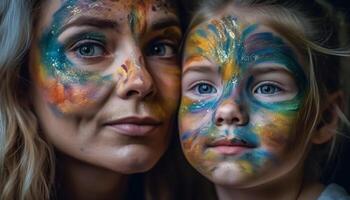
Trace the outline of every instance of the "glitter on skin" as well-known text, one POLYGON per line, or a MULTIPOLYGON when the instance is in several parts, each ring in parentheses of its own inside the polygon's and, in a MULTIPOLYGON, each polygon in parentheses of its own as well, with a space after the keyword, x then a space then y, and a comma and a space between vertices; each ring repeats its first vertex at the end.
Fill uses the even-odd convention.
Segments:
MULTIPOLYGON (((180 128, 180 137, 184 151, 189 161, 202 173, 209 176, 213 167, 218 163, 226 159, 238 163, 243 173, 254 174, 268 162, 276 163, 277 159, 273 153, 262 147, 262 144, 282 146, 288 142, 288 135, 299 110, 305 93, 305 89, 308 83, 292 49, 280 38, 269 32, 254 33, 260 26, 256 24, 250 25, 240 23, 233 15, 220 19, 214 19, 197 27, 194 31, 190 32, 185 48, 185 63, 189 63, 204 60, 209 60, 218 65, 219 74, 222 79, 223 89, 216 94, 206 99, 192 99, 186 95, 182 97, 179 116, 180 128), (293 75, 296 80, 299 92, 293 99, 274 103, 262 102, 253 97, 250 87, 244 88, 239 84, 243 76, 252 66, 267 62, 279 64, 286 67, 293 75), (215 113, 219 106, 227 99, 245 103, 250 116, 265 115, 258 120, 250 120, 247 125, 231 130, 225 130, 223 135, 217 128, 214 119, 215 113), (258 147, 237 157, 230 158, 219 155, 205 149, 206 143, 221 137, 227 135, 245 140, 249 143, 257 145, 258 147)), ((248 81, 249 86, 253 79, 248 81)))
POLYGON ((128 17, 129 21, 129 25, 132 33, 134 36, 136 42, 138 37, 138 36, 146 31, 147 23, 146 16, 146 12, 147 8, 146 4, 142 1, 142 2, 132 6, 131 11, 128 17))
MULTIPOLYGON (((65 53, 65 46, 58 41, 58 38, 60 34, 60 28, 63 23, 62 19, 64 19, 68 16, 79 14, 81 11, 76 5, 77 0, 69 0, 54 14, 51 26, 44 32, 40 41, 40 53, 39 57, 41 62, 36 69, 38 76, 37 78, 42 88, 44 88, 45 93, 44 95, 53 111, 59 115, 74 112, 78 109, 93 105, 94 105, 102 94, 102 85, 108 85, 111 79, 111 76, 102 76, 97 73, 90 72, 85 70, 79 69, 68 59, 65 53)), ((81 37, 85 39, 92 39, 103 40, 104 36, 97 33, 91 33, 81 37)))
MULTIPOLYGON (((126 61, 124 65, 117 68, 114 74, 106 75, 99 74, 101 73, 84 70, 75 65, 67 56, 65 46, 58 41, 60 34, 60 27, 68 20, 88 10, 94 9, 93 12, 97 11, 101 12, 106 11, 102 2, 74 0, 67 0, 58 11, 54 14, 52 23, 43 34, 39 42, 40 51, 37 57, 41 62, 36 65, 35 74, 37 74, 37 79, 44 91, 45 98, 54 112, 59 115, 73 113, 79 110, 83 110, 90 106, 94 105, 106 95, 106 89, 115 83, 114 77, 121 77, 125 80, 136 75, 140 72, 144 60, 137 58, 126 61)), ((126 7, 131 10, 130 15, 130 27, 135 38, 146 31, 146 11, 150 6, 150 1, 140 2, 129 1, 125 3, 126 7)), ((82 39, 91 39, 101 41, 105 41, 106 39, 103 33, 89 33, 79 38, 82 39)))

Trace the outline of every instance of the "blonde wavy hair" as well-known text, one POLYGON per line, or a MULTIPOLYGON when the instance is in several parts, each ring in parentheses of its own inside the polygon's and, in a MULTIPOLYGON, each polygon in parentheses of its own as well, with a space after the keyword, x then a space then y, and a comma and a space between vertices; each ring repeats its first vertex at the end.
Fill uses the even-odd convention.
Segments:
MULTIPOLYGON (((1 49, 0 58, 0 200, 7 200, 19 199, 23 200, 56 199, 59 195, 56 186, 58 181, 56 176, 55 153, 52 145, 46 142, 40 133, 40 126, 31 104, 31 82, 29 77, 28 54, 37 16, 42 0, 0 0, 0 45, 1 49)), ((180 151, 177 134, 173 134, 169 149, 153 169, 148 172, 131 176, 129 194, 131 198, 139 193, 146 199, 158 200, 163 199, 189 199, 193 200, 198 199, 211 199, 212 190, 208 189, 202 190, 209 186, 198 176, 193 176, 180 151), (198 188, 192 189, 195 184, 198 188), (180 176, 183 172, 185 175, 180 176)), ((173 0, 166 0, 173 3, 179 3, 173 0)))
POLYGON ((1 81, 0 88, 0 199, 49 199, 51 186, 53 182, 54 167, 53 167, 53 150, 45 141, 38 136, 38 123, 30 105, 28 93, 29 89, 28 68, 25 59, 31 40, 34 5, 38 2, 34 0, 1 0, 0 5, 0 43, 1 49, 0 60, 0 77, 1 81))
MULTIPOLYGON (((327 100, 332 93, 342 90, 342 80, 340 79, 341 69, 340 61, 342 57, 350 57, 350 52, 349 48, 341 48, 341 46, 345 46, 340 40, 341 31, 346 31, 339 26, 344 23, 330 5, 321 0, 311 1, 275 0, 200 0, 195 2, 193 16, 186 35, 195 27, 201 23, 221 14, 223 10, 227 9, 231 4, 241 8, 253 9, 261 17, 265 17, 264 23, 283 36, 297 48, 307 62, 304 70, 309 81, 307 91, 308 91, 302 108, 297 120, 294 132, 296 138, 301 136, 305 142, 304 151, 309 152, 305 157, 307 174, 313 174, 309 178, 315 179, 320 177, 323 169, 336 153, 336 143, 340 136, 349 137, 338 130, 330 130, 339 134, 321 148, 317 145, 312 146, 306 145, 319 126, 323 123, 327 123, 327 117, 323 112, 329 102, 327 100)), ((342 123, 339 128, 350 125, 345 113, 338 105, 333 105, 342 123)), ((341 105, 344 110, 346 105, 341 105)))

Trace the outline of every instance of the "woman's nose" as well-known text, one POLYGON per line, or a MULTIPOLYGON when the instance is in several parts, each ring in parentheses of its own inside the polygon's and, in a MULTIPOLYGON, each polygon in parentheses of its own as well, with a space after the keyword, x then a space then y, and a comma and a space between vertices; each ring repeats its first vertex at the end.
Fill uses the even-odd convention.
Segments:
POLYGON ((138 99, 146 98, 150 96, 155 93, 155 89, 152 77, 145 65, 143 61, 138 63, 134 62, 131 62, 126 65, 122 66, 124 68, 125 72, 125 77, 118 83, 116 87, 117 93, 118 96, 123 99, 134 98, 140 98, 138 99))
POLYGON ((248 121, 248 117, 247 113, 243 110, 241 106, 234 101, 230 101, 228 102, 226 101, 221 104, 218 108, 215 114, 215 122, 217 126, 230 125, 234 125, 238 126, 241 125, 245 125, 248 121))

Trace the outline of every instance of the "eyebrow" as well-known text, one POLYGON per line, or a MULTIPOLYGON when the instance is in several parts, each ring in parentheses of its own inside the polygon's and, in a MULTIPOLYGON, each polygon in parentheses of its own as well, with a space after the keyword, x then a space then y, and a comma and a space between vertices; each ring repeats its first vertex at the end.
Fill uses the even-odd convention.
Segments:
POLYGON ((181 27, 181 25, 178 19, 174 17, 166 17, 168 18, 164 18, 157 21, 151 24, 150 29, 150 31, 162 30, 162 29, 170 27, 175 26, 181 27))
POLYGON ((103 29, 116 29, 119 25, 116 21, 105 19, 94 17, 84 16, 80 16, 82 17, 79 17, 70 22, 69 22, 61 27, 60 32, 61 33, 65 31, 67 29, 74 26, 91 26, 103 29))
POLYGON ((253 67, 249 70, 254 74, 261 74, 273 72, 285 72, 291 74, 293 73, 286 67, 281 65, 273 65, 269 66, 267 65, 265 66, 257 67, 253 67))
POLYGON ((183 71, 182 76, 183 76, 188 73, 192 72, 205 73, 217 73, 217 69, 216 71, 213 67, 205 66, 196 65, 194 66, 189 67, 183 71))

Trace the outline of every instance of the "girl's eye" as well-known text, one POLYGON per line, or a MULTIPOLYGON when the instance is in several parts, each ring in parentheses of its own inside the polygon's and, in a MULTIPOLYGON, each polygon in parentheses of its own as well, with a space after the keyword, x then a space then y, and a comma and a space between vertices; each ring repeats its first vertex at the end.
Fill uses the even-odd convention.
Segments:
POLYGON ((151 44, 146 50, 146 55, 149 56, 166 57, 171 57, 175 55, 177 50, 174 46, 174 45, 162 42, 158 42, 158 43, 151 44))
POLYGON ((216 88, 209 84, 205 83, 200 83, 194 86, 195 93, 196 92, 198 94, 212 94, 217 92, 216 88))
POLYGON ((74 46, 76 47, 73 47, 73 52, 78 56, 76 57, 87 58, 94 58, 104 56, 106 53, 106 51, 102 44, 101 44, 94 42, 83 42, 85 43, 81 43, 74 46))
POLYGON ((279 87, 273 84, 263 84, 255 88, 253 92, 256 94, 267 95, 273 95, 278 93, 282 91, 283 90, 279 87))

